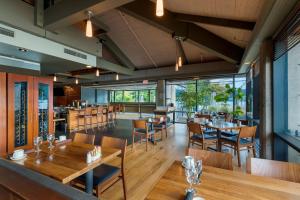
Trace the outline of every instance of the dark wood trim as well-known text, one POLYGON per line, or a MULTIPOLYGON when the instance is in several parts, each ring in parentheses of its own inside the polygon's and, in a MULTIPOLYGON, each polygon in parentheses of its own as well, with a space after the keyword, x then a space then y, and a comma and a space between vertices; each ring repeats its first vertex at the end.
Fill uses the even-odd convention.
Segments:
POLYGON ((188 22, 192 22, 214 25, 241 29, 248 30, 252 31, 254 29, 255 23, 256 22, 252 22, 236 20, 220 18, 204 16, 194 15, 178 13, 175 13, 175 18, 180 21, 188 22))
MULTIPOLYGON (((295 138, 295 136, 292 136, 285 133, 278 133, 274 132, 274 136, 279 138, 283 141, 288 145, 294 149, 298 152, 300 152, 300 140, 295 138)), ((275 146, 274 148, 276 148, 275 146)))

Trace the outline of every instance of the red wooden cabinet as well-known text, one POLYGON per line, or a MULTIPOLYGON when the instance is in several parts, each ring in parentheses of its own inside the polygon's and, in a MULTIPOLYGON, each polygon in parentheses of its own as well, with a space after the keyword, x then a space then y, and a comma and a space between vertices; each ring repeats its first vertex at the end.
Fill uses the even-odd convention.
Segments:
POLYGON ((13 74, 7 74, 7 109, 8 107, 7 116, 7 152, 10 153, 19 148, 26 149, 33 148, 33 138, 37 136, 42 136, 45 141, 47 133, 53 133, 53 83, 52 78, 44 77, 37 77, 13 74))

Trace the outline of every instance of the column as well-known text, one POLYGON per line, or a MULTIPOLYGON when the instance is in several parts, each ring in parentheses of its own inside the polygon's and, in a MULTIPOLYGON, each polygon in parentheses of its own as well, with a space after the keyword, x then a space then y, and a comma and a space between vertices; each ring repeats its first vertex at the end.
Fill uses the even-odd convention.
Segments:
POLYGON ((156 103, 157 106, 166 106, 165 98, 166 90, 165 92, 166 88, 165 80, 158 80, 157 85, 156 103))

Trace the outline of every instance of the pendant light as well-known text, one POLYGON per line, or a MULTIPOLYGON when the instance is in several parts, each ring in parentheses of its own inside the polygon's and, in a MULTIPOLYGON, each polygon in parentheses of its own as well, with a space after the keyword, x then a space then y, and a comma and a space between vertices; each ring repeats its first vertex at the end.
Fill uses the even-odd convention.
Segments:
POLYGON ((178 71, 179 70, 179 66, 177 62, 175 66, 175 71, 178 71))
POLYGON ((100 72, 98 68, 96 71, 96 76, 99 77, 100 76, 100 72))
POLYGON ((78 78, 75 79, 75 84, 77 85, 79 82, 78 78))
POLYGON ((86 25, 86 37, 93 37, 93 32, 92 23, 90 19, 91 19, 92 13, 91 11, 86 12, 88 13, 88 19, 86 25))
POLYGON ((156 16, 161 17, 165 14, 164 13, 163 0, 157 0, 156 3, 156 16))
POLYGON ((119 80, 119 76, 120 75, 116 74, 116 80, 119 80))
POLYGON ((57 79, 56 75, 54 75, 53 80, 55 83, 57 80, 57 79))
POLYGON ((182 67, 182 60, 181 56, 179 56, 178 61, 178 66, 181 67, 182 67))
POLYGON ((93 67, 91 65, 87 65, 86 68, 90 68, 89 69, 93 67))

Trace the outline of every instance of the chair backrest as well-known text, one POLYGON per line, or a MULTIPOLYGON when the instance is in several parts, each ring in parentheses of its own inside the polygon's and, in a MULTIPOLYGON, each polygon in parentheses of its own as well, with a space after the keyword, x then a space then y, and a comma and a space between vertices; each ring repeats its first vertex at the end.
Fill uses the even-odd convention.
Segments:
POLYGON ((188 122, 187 125, 189 133, 191 133, 191 132, 195 134, 200 134, 204 133, 202 131, 201 125, 198 123, 192 122, 188 122))
POLYGON ((104 112, 103 111, 103 106, 98 106, 97 108, 97 112, 100 113, 104 112))
POLYGON ((254 158, 249 158, 251 157, 247 158, 247 166, 246 164, 247 173, 249 173, 253 175, 270 177, 283 180, 300 183, 300 164, 287 162, 277 161, 264 159, 254 158))
POLYGON ((111 104, 108 108, 108 112, 114 112, 114 106, 112 105, 111 104))
POLYGON ((241 128, 239 132, 239 138, 254 138, 255 136, 257 127, 255 126, 245 126, 241 128))
POLYGON ((92 107, 89 107, 85 108, 85 115, 91 115, 92 113, 92 107))
POLYGON ((88 134, 82 133, 75 133, 74 137, 73 138, 73 142, 77 143, 81 143, 90 144, 94 145, 95 135, 88 134))
POLYGON ((134 120, 132 121, 133 123, 133 128, 136 129, 147 129, 147 121, 145 120, 134 120))
POLYGON ((210 120, 211 118, 212 117, 208 114, 196 114, 195 117, 200 118, 204 118, 210 120))
POLYGON ((213 167, 225 169, 229 170, 233 170, 232 157, 232 155, 228 153, 217 152, 213 152, 204 150, 189 148, 188 151, 188 155, 192 156, 197 160, 202 160, 203 165, 211 166, 213 167))
POLYGON ((119 149, 121 150, 121 153, 120 158, 121 156, 122 167, 124 166, 124 162, 125 158, 127 143, 127 139, 116 138, 116 137, 103 136, 101 142, 101 147, 107 147, 119 149))

